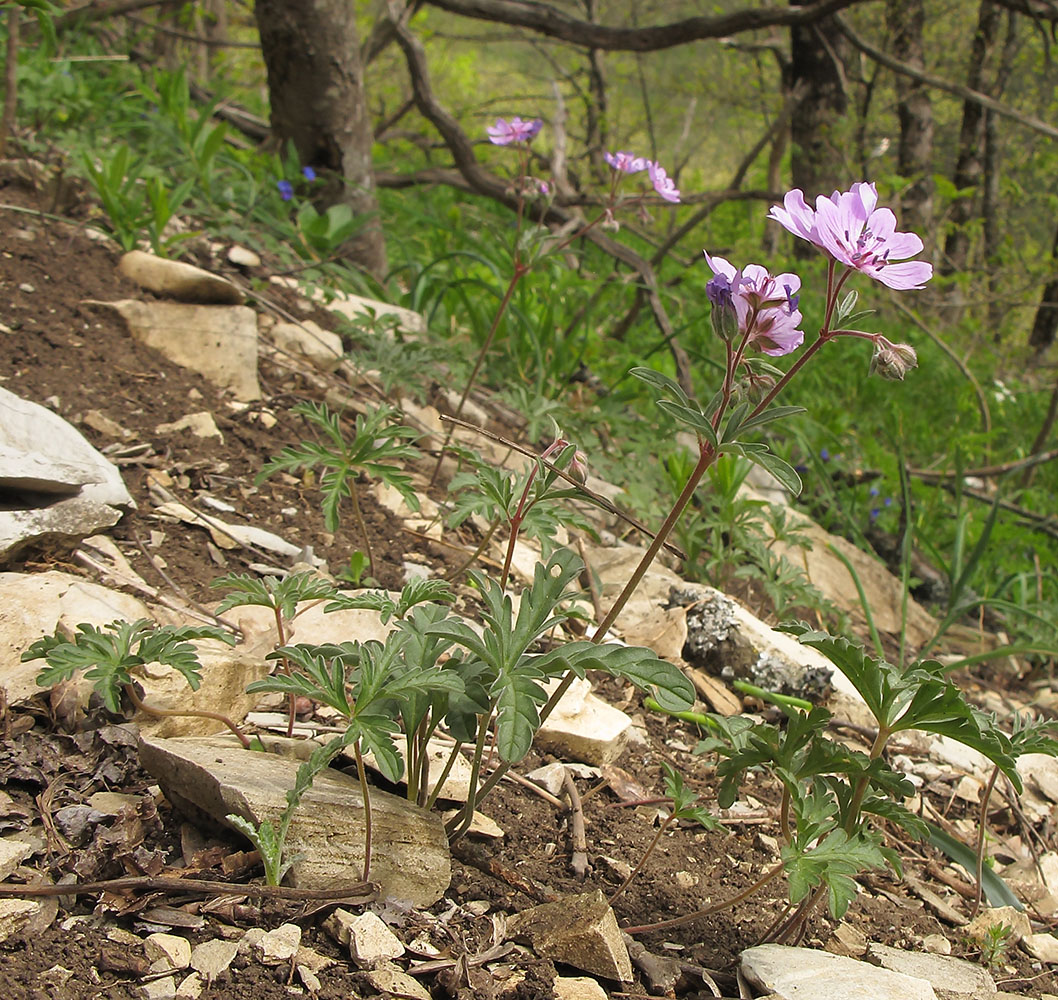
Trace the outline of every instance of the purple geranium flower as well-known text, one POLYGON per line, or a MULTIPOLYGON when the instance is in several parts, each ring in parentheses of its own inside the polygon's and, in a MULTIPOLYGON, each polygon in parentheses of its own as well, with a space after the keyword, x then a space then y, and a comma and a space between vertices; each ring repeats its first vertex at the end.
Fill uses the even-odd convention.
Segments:
POLYGON ((786 355, 800 347, 804 338, 804 332, 797 328, 803 317, 796 307, 795 298, 800 286, 800 278, 789 272, 772 277, 761 265, 751 264, 739 271, 724 258, 712 256, 705 252, 706 260, 716 276, 707 286, 707 293, 715 308, 724 308, 729 300, 738 322, 738 334, 748 337, 749 344, 772 356, 786 355))
POLYGON ((540 118, 524 122, 520 117, 515 117, 508 121, 502 118, 497 119, 495 124, 486 128, 489 139, 495 145, 507 145, 529 141, 537 135, 543 125, 540 118))
POLYGON ((283 201, 290 201, 293 197, 294 193, 293 186, 290 181, 283 179, 277 181, 277 187, 283 201))
POLYGON ((916 234, 896 232, 896 216, 887 208, 877 208, 877 191, 874 183, 858 182, 847 192, 834 192, 829 198, 819 195, 814 212, 807 204, 802 191, 796 188, 785 195, 783 207, 772 206, 769 216, 795 235, 808 240, 836 260, 873 278, 893 289, 920 289, 932 276, 932 265, 927 262, 907 260, 922 251, 923 243, 916 234))
POLYGON ((657 194, 667 201, 677 204, 680 200, 680 192, 666 172, 657 162, 647 161, 647 167, 651 181, 657 194))
POLYGON ((635 173, 648 169, 648 161, 644 158, 635 156, 629 152, 619 151, 614 153, 604 152, 604 160, 610 167, 616 171, 627 173, 635 173))

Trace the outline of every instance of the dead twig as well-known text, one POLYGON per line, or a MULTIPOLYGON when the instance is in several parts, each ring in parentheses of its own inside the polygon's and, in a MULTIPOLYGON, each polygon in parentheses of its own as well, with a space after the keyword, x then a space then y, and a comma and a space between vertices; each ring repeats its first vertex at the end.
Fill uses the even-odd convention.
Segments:
POLYGON ((587 855, 585 826, 583 810, 580 796, 569 770, 564 767, 563 772, 564 791, 569 799, 569 808, 571 819, 571 843, 572 849, 570 863, 571 868, 577 878, 583 881, 591 870, 587 855))
POLYGON ((219 881, 160 876, 141 876, 81 883, 20 885, 0 884, 0 898, 92 895, 98 893, 186 893, 206 895, 243 895, 251 897, 303 901, 328 901, 367 904, 378 897, 378 887, 373 883, 356 883, 348 886, 322 889, 311 889, 259 884, 242 884, 219 881))

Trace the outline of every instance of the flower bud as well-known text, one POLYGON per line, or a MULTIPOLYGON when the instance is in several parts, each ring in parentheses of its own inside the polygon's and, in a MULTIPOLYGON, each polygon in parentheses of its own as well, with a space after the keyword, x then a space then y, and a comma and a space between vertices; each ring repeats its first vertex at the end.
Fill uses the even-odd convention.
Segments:
POLYGON ((729 342, 737 336, 739 325, 738 318, 734 305, 733 291, 730 280, 724 274, 718 274, 706 285, 706 293, 712 305, 711 316, 713 330, 720 339, 729 342))
POLYGON ((587 458, 584 452, 579 449, 575 451, 566 471, 570 477, 583 485, 586 481, 588 474, 587 458))
POLYGON ((908 344, 893 344, 881 336, 876 342, 875 351, 869 366, 869 374, 877 374, 884 379, 902 381, 908 371, 918 366, 916 351, 908 344))

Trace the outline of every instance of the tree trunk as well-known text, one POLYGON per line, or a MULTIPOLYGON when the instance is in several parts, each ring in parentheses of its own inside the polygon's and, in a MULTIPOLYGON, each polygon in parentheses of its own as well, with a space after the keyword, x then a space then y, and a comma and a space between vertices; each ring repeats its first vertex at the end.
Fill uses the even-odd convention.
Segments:
MULTIPOLYGON (((901 220, 903 229, 920 233, 932 232, 933 196, 933 150, 934 122, 929 92, 924 84, 901 74, 895 77, 900 131, 897 154, 898 170, 906 184, 901 197, 901 220)), ((917 69, 924 69, 923 27, 925 18, 923 0, 888 0, 886 13, 888 27, 892 37, 891 50, 894 57, 917 69)))
POLYGON ((280 142, 292 141, 302 164, 318 170, 325 180, 318 208, 346 202, 357 215, 371 215, 368 222, 349 243, 346 257, 378 276, 386 269, 385 243, 378 213, 371 156, 373 136, 366 105, 359 42, 352 3, 347 0, 256 0, 255 13, 267 71, 273 132, 280 142))
MULTIPOLYGON (((967 269, 970 253, 970 238, 967 226, 975 214, 976 191, 983 172, 983 148, 985 109, 977 102, 965 100, 960 132, 959 151, 953 178, 955 188, 968 193, 959 195, 951 207, 950 217, 952 226, 945 243, 945 258, 941 269, 945 274, 967 269)), ((1000 18, 1000 7, 992 0, 981 0, 977 28, 972 46, 966 81, 967 88, 978 91, 987 91, 988 87, 984 83, 984 73, 997 41, 1000 18)))
MULTIPOLYGON (((790 89, 803 88, 806 95, 793 112, 790 127, 792 141, 791 156, 791 172, 792 186, 803 190, 809 203, 813 203, 817 194, 828 194, 837 187, 844 187, 846 158, 842 123, 848 107, 848 96, 845 84, 844 60, 849 44, 829 17, 815 23, 791 28, 790 89)), ((811 256, 812 247, 804 241, 793 241, 797 256, 811 256)))
MULTIPOLYGON (((1000 259, 1003 237, 999 216, 1000 201, 1001 149, 997 123, 999 118, 993 110, 986 110, 984 124, 984 146, 982 200, 983 241, 989 288, 988 305, 989 325, 992 330, 994 343, 1001 340, 1000 326, 1008 307, 1003 301, 1005 281, 1000 272, 1000 259)), ((1006 36, 996 76, 993 97, 1001 97, 1012 72, 1018 45, 1017 32, 1017 14, 1008 10, 1006 36)))
POLYGON ((1035 349, 1039 355, 1054 343, 1058 332, 1058 274, 1053 274, 1058 268, 1058 231, 1057 229, 1051 255, 1053 276, 1044 289, 1035 316, 1029 339, 1029 346, 1035 349))

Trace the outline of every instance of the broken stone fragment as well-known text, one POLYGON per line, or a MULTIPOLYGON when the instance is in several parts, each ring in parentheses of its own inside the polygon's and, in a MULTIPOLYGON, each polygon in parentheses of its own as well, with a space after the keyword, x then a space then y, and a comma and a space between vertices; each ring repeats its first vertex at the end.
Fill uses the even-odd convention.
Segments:
POLYGON ((386 996, 396 996, 406 998, 406 1000, 431 1000, 431 995, 427 989, 413 977, 399 969, 390 962, 379 968, 362 973, 362 978, 376 990, 386 996))
POLYGON ((933 986, 940 1000, 982 1000, 998 991, 990 973, 981 965, 957 958, 943 955, 907 951, 879 944, 872 943, 867 954, 867 960, 889 970, 929 981, 933 986))
POLYGON ((200 374, 221 389, 230 390, 237 400, 247 402, 260 399, 261 393, 257 378, 258 343, 256 319, 253 309, 243 306, 216 306, 130 300, 102 302, 92 300, 84 303, 112 310, 123 319, 131 335, 175 363, 200 374))
POLYGON ((993 929, 1001 927, 1010 928, 1005 940, 1011 947, 1033 932, 1027 913, 1010 906, 1002 907, 984 907, 962 931, 972 940, 981 944, 993 933, 993 929))
POLYGON ((811 949, 769 944, 748 949, 741 954, 741 972, 751 985, 782 1000, 915 1000, 938 1000, 932 985, 924 979, 880 968, 849 958, 811 949))
POLYGON ((541 957, 564 963, 593 975, 622 982, 630 982, 633 976, 630 958, 614 914, 601 890, 533 907, 508 918, 507 930, 510 937, 529 943, 541 957))
POLYGON ((190 960, 190 967, 201 975, 210 984, 229 968, 238 951, 238 943, 234 941, 228 941, 218 938, 198 944, 193 948, 190 960))
POLYGON ((297 924, 285 923, 279 927, 262 934, 259 941, 255 945, 253 950, 259 961, 266 965, 277 965, 289 963, 297 953, 300 945, 302 930, 297 924))
POLYGON ((0 900, 0 943, 14 935, 23 931, 40 912, 42 907, 40 902, 28 899, 9 898, 0 900))
POLYGON ((279 349, 297 358, 304 358, 320 371, 333 372, 338 368, 344 356, 344 347, 341 337, 332 331, 326 330, 311 320, 304 320, 299 323, 278 322, 268 331, 268 335, 279 349))
MULTIPOLYGON (((156 777, 170 802, 185 809, 198 808, 222 824, 232 812, 255 824, 268 820, 277 824, 286 805, 286 791, 293 787, 300 762, 272 753, 248 751, 227 738, 208 737, 166 740, 144 738, 139 745, 142 765, 156 777)), ((362 875, 365 822, 363 800, 357 779, 330 769, 317 777, 295 812, 286 843, 287 857, 297 857, 288 877, 294 886, 317 888, 359 885, 362 875)), ((376 788, 371 793, 374 850, 370 878, 381 886, 384 895, 419 906, 428 906, 440 898, 450 883, 451 869, 447 842, 440 816, 376 788)))
POLYGON ((153 933, 146 938, 143 943, 144 952, 148 960, 152 963, 160 961, 165 962, 165 968, 173 970, 181 970, 189 967, 191 960, 191 946, 188 940, 181 936, 164 933, 153 933))
POLYGON ((403 944, 384 922, 375 913, 367 911, 350 922, 348 926, 348 944, 350 956, 355 963, 362 968, 374 968, 386 961, 401 957, 405 950, 403 944))
POLYGON ((0 566, 30 546, 72 548, 86 537, 117 523, 125 509, 136 505, 124 485, 120 472, 71 425, 47 408, 0 388, 0 566))
POLYGON ((119 263, 119 270, 139 286, 160 296, 184 302, 208 305, 238 305, 244 301, 244 294, 230 281, 188 263, 159 257, 143 251, 134 250, 125 254, 119 263))
MULTIPOLYGON (((625 713, 603 701, 593 694, 590 682, 583 678, 574 681, 537 733, 535 742, 538 748, 551 751, 562 757, 601 766, 613 763, 621 756, 628 743, 633 723, 625 713)), ((560 683, 557 679, 544 686, 552 691, 560 683)))

